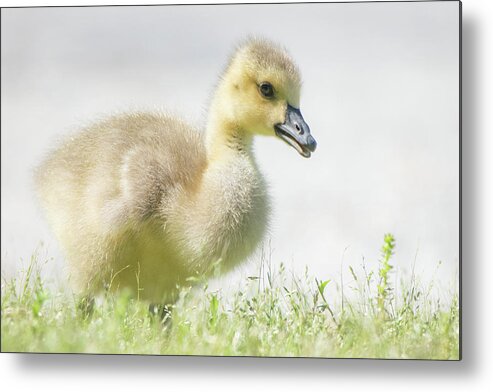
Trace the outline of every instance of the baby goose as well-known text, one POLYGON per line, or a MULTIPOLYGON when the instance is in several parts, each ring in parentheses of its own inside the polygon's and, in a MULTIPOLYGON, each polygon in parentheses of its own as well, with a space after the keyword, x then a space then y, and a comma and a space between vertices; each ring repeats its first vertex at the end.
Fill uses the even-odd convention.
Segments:
POLYGON ((238 47, 221 78, 211 104, 205 134, 176 118, 160 113, 137 113, 115 116, 95 124, 63 143, 39 168, 36 175, 37 189, 48 219, 68 261, 75 290, 80 294, 91 296, 103 289, 128 289, 140 298, 151 302, 168 303, 175 301, 178 287, 191 278, 211 274, 212 266, 219 265, 222 273, 236 266, 256 249, 266 230, 269 208, 265 182, 259 171, 252 152, 252 138, 256 135, 276 135, 307 158, 315 149, 316 143, 299 110, 300 90, 300 75, 297 67, 283 49, 266 40, 250 39, 238 47))

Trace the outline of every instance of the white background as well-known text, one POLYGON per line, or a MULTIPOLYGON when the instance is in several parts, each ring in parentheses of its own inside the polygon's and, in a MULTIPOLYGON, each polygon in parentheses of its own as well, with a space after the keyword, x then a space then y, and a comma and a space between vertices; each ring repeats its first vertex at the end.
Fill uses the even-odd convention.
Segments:
MULTIPOLYGON (((4 388, 19 390, 73 390, 77 391, 115 389, 132 391, 145 389, 168 390, 249 390, 253 388, 271 390, 383 390, 394 389, 399 391, 434 390, 487 390, 493 382, 491 375, 492 331, 491 301, 493 297, 491 279, 493 275, 489 245, 493 230, 491 223, 493 219, 490 202, 493 198, 491 149, 492 145, 491 130, 493 126, 490 112, 493 102, 490 70, 493 66, 491 50, 492 44, 492 8, 487 1, 464 0, 463 9, 463 206, 463 361, 456 363, 417 361, 310 360, 219 358, 179 358, 30 355, 0 355, 0 377, 4 388)), ((16 1, 15 5, 24 4, 34 5, 36 3, 16 1)), ((2 1, 2 5, 14 5, 9 2, 2 1)), ((42 4, 58 4, 53 1, 42 4)))
MULTIPOLYGON (((286 46, 300 67, 304 79, 301 108, 319 146, 310 159, 304 159, 277 138, 255 137, 255 155, 268 183, 273 207, 265 251, 275 269, 282 262, 299 277, 307 266, 311 276, 334 281, 327 288, 329 298, 335 298, 342 270, 346 296, 352 278, 347 265, 360 272, 363 257, 369 271, 377 266, 384 232, 394 233, 397 243, 391 279, 397 281, 412 269, 424 284, 431 280, 443 303, 448 303, 458 284, 459 246, 459 33, 459 11, 458 2, 383 3, 174 7, 113 7, 5 9, 2 14, 2 158, 1 177, 2 275, 7 278, 25 266, 41 241, 45 244, 41 253, 54 258, 43 270, 56 272, 55 280, 66 283, 65 262, 36 202, 31 173, 61 136, 66 136, 85 123, 108 113, 136 108, 170 110, 190 122, 205 123, 210 93, 233 47, 249 34, 265 36, 286 46)), ((258 274, 258 252, 233 273, 222 277, 212 286, 225 292, 244 283, 245 277, 258 274)))

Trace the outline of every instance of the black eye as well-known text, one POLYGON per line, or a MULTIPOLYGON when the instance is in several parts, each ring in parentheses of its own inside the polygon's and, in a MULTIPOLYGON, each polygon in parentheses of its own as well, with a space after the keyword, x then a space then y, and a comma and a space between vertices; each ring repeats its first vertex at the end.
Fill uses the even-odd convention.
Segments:
POLYGON ((270 83, 266 82, 264 82, 260 84, 259 89, 262 95, 266 98, 272 98, 274 95, 274 91, 273 87, 270 83))

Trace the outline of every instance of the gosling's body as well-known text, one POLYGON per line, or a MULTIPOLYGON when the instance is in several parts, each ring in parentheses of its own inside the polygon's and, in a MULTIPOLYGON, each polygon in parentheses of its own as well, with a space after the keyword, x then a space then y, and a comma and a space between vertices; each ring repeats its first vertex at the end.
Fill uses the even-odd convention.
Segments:
POLYGON ((139 297, 153 301, 170 301, 175 287, 191 276, 207 273, 211 263, 220 262, 222 268, 231 268, 253 251, 265 232, 268 206, 264 181, 255 164, 250 151, 240 150, 234 146, 214 162, 208 163, 202 134, 197 130, 164 114, 137 113, 111 118, 95 125, 64 144, 43 166, 38 177, 43 201, 53 228, 63 247, 70 264, 72 278, 79 292, 93 292, 111 283, 113 289, 125 287, 135 291, 140 288, 139 297))
MULTIPOLYGON (((241 81, 246 56, 251 56, 252 49, 267 49, 270 44, 263 41, 250 41, 237 52, 224 75, 213 100, 205 131, 199 130, 169 115, 158 113, 135 113, 111 117, 86 129, 60 146, 39 168, 36 179, 41 200, 53 229, 65 252, 75 289, 83 295, 93 294, 104 288, 131 290, 137 297, 154 302, 171 302, 175 300, 176 288, 195 276, 207 276, 218 266, 223 272, 237 265, 256 249, 267 228, 269 205, 265 182, 255 162, 251 146, 253 133, 263 133, 266 127, 257 120, 259 108, 252 108, 252 118, 245 115, 245 108, 253 93, 248 91, 248 80, 241 81)), ((279 61, 287 61, 283 52, 275 46, 272 51, 279 61)), ((285 115, 277 119, 269 121, 284 122, 285 115)))

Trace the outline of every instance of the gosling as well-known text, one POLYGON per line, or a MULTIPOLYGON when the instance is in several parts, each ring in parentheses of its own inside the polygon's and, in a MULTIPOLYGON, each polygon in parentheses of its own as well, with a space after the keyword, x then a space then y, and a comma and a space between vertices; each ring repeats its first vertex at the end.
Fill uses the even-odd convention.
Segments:
POLYGON ((128 290, 136 297, 151 303, 172 304, 177 298, 178 288, 197 278, 207 278, 215 271, 225 272, 237 266, 255 250, 263 238, 268 224, 269 204, 265 181, 258 169, 252 149, 252 140, 255 135, 276 136, 294 148, 304 157, 309 157, 317 145, 300 112, 300 72, 284 49, 266 40, 250 38, 237 48, 220 80, 212 100, 204 132, 169 114, 140 112, 114 116, 94 124, 64 142, 41 164, 36 173, 37 190, 48 220, 61 246, 68 263, 71 283, 78 295, 92 297, 102 290, 128 290))

